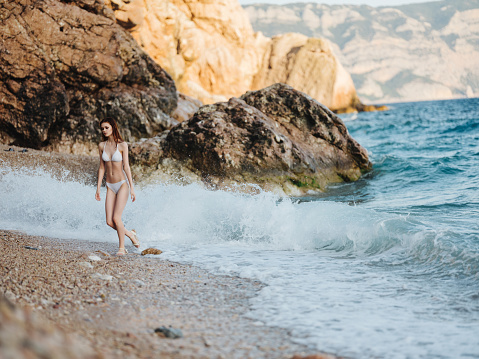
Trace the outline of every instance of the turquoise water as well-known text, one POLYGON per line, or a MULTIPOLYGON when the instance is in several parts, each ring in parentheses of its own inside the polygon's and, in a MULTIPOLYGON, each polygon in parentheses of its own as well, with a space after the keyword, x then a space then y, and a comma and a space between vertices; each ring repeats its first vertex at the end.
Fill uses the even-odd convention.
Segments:
MULTIPOLYGON (((369 151, 374 169, 357 182, 332 186, 327 193, 315 198, 281 199, 268 193, 252 196, 232 193, 207 191, 198 186, 150 185, 137 190, 137 202, 128 204, 124 216, 126 224, 137 229, 144 244, 164 249, 163 258, 197 265, 215 272, 259 279, 268 285, 252 301, 249 316, 257 322, 289 329, 294 340, 318 349, 353 358, 479 358, 479 99, 391 104, 391 111, 343 116, 344 121, 353 137, 369 151)), ((33 234, 116 242, 115 233, 104 225, 103 203, 94 201, 94 188, 77 183, 54 180, 43 170, 15 172, 0 165, 0 229, 21 229, 33 234)))

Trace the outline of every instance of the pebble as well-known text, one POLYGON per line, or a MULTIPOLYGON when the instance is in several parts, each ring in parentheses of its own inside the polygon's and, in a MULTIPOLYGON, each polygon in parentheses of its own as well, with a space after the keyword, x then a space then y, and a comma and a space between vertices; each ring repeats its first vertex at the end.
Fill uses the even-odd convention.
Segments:
POLYGON ((43 298, 40 301, 43 306, 48 306, 53 304, 54 303, 50 301, 43 298))
POLYGON ((211 347, 212 345, 212 343, 208 340, 206 338, 202 338, 204 343, 205 347, 211 347))
POLYGON ((154 248, 150 248, 143 250, 141 253, 142 256, 149 254, 158 255, 162 253, 162 251, 158 249, 154 248))
POLYGON ((110 257, 110 254, 106 252, 101 250, 97 250, 97 251, 94 252, 97 253, 98 253, 106 257, 110 257))
POLYGON ((145 286, 146 284, 146 283, 138 279, 135 279, 133 282, 139 286, 145 286))
POLYGON ((101 258, 98 256, 95 255, 92 255, 88 256, 89 259, 93 261, 101 261, 101 258))
POLYGON ((8 290, 4 293, 4 294, 6 298, 12 302, 14 302, 16 299, 16 297, 14 293, 8 290))
POLYGON ((94 267, 91 263, 87 262, 82 261, 84 262, 79 262, 78 265, 86 268, 94 268, 94 267))
POLYGON ((38 248, 29 246, 24 246, 24 248, 32 250, 38 250, 38 248))
POLYGON ((167 338, 175 339, 178 338, 182 338, 183 336, 183 334, 181 330, 179 329, 171 328, 167 328, 163 326, 162 326, 155 329, 155 333, 159 333, 164 335, 167 338))
POLYGON ((96 273, 92 275, 92 278, 97 278, 99 279, 111 281, 113 278, 113 276, 109 275, 99 274, 101 273, 96 273))

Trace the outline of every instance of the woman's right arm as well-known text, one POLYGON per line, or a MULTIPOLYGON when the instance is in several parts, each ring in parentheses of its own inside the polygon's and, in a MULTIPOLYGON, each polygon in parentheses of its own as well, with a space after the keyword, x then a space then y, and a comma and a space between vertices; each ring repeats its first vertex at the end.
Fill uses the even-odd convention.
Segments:
POLYGON ((105 166, 104 162, 102 158, 102 153, 101 142, 98 147, 99 153, 100 163, 98 171, 98 175, 97 190, 95 196, 96 200, 99 201, 101 200, 100 195, 100 190, 104 175, 105 171, 105 166))

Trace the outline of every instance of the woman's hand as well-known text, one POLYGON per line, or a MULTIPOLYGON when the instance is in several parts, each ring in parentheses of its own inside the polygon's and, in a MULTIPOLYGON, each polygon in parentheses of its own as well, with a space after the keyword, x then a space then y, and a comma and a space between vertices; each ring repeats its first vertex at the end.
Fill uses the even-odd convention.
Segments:
POLYGON ((133 189, 130 190, 131 198, 132 202, 135 202, 136 198, 136 197, 135 193, 133 189))
POLYGON ((101 191, 97 190, 95 195, 95 199, 98 201, 102 200, 101 199, 100 196, 100 192, 101 191))

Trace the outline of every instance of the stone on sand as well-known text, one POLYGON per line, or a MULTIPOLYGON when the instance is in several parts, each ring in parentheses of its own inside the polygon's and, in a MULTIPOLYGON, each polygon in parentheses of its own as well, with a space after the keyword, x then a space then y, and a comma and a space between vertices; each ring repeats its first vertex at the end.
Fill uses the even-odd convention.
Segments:
POLYGON ((162 253, 162 251, 158 249, 154 248, 150 248, 143 250, 141 253, 142 256, 151 254, 156 255, 158 255, 162 253))

